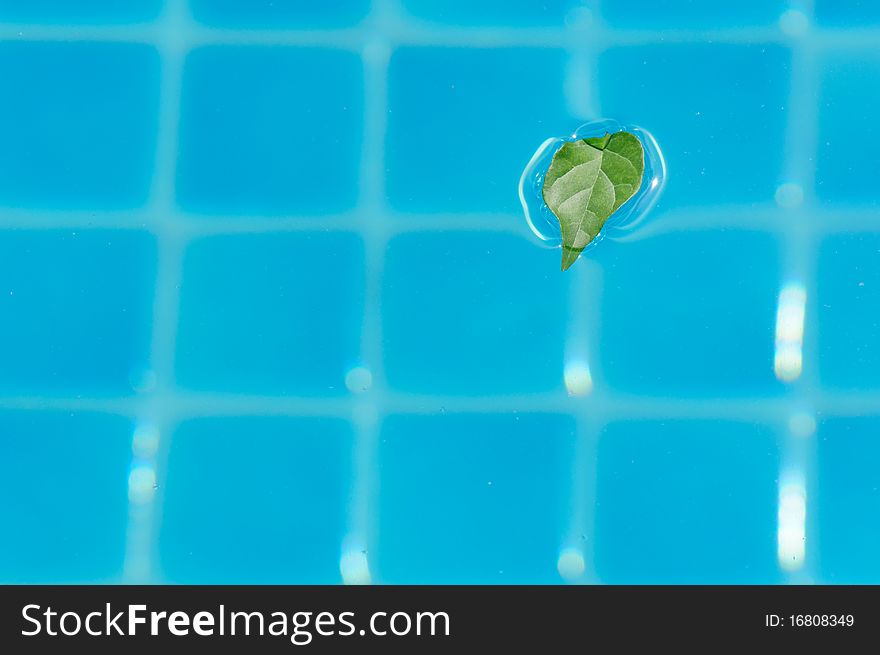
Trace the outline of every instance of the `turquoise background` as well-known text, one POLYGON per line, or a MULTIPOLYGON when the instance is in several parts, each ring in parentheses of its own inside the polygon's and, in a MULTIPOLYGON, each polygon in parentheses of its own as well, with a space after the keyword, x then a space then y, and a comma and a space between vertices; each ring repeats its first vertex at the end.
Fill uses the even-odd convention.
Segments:
POLYGON ((342 583, 876 583, 880 581, 880 212, 877 189, 880 11, 874 3, 834 0, 707 2, 688 1, 348 0, 337 2, 214 0, 101 1, 0 0, 0 582, 342 583), (544 249, 527 228, 517 195, 518 178, 540 143, 602 116, 647 128, 656 138, 668 162, 667 188, 646 221, 618 239, 607 239, 561 275, 558 250, 544 249), (801 289, 805 308, 800 375, 786 381, 775 368, 780 291, 801 289))

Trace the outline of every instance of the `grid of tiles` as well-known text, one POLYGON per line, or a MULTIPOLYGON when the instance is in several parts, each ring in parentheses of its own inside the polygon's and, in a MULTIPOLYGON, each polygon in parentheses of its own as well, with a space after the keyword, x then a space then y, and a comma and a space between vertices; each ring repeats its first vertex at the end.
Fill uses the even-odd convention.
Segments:
POLYGON ((402 582, 670 582, 877 581, 877 473, 868 465, 877 442, 877 225, 868 154, 847 149, 855 130, 870 143, 880 138, 867 115, 880 75, 874 16, 847 16, 833 3, 740 2, 730 16, 672 1, 661 13, 633 0, 575 3, 363 1, 313 5, 209 0, 69 4, 46 1, 4 4, 0 16, 0 67, 8 101, 0 109, 0 279, 5 284, 0 381, 3 528, 17 535, 0 545, 0 577, 7 580, 402 582), (560 285, 554 256, 527 242, 512 186, 532 147, 600 113, 653 128, 674 172, 656 216, 631 243, 610 243, 560 285), (461 160, 483 156, 492 165, 483 178, 461 170, 461 160))

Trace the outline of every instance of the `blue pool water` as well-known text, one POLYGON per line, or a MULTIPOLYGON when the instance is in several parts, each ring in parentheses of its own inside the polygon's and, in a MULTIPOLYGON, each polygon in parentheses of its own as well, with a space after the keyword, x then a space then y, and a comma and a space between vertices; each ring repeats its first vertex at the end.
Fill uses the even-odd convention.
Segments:
POLYGON ((877 185, 880 14, 874 3, 816 0, 715 2, 616 0, 497 1, 367 0, 321 3, 240 0, 0 1, 0 582, 343 583, 880 583, 880 205, 877 185), (603 117, 650 130, 663 150, 669 174, 659 202, 639 224, 600 242, 563 275, 558 254, 530 232, 517 195, 520 176, 540 144, 603 117))

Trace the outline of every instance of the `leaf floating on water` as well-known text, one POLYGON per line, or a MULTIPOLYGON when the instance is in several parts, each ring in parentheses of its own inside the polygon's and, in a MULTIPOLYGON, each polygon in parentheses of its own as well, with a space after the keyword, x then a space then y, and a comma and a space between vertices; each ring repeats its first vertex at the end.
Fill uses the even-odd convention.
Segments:
POLYGON ((635 194, 641 185, 644 169, 644 154, 642 144, 634 134, 622 132, 564 143, 554 155, 544 180, 543 193, 544 201, 560 222, 562 238, 562 271, 568 269, 577 259, 581 252, 599 233, 606 220, 635 194))

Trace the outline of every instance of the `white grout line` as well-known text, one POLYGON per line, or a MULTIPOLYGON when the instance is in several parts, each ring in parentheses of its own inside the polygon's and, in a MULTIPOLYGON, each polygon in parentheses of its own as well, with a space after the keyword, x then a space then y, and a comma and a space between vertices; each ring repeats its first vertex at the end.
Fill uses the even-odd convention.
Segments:
MULTIPOLYGON (((773 396, 707 397, 670 397, 641 395, 609 390, 598 386, 592 392, 591 403, 608 421, 628 418, 664 420, 713 418, 775 423, 787 416, 792 402, 785 393, 773 396)), ((164 416, 173 422, 200 416, 214 417, 263 414, 281 416, 333 417, 351 420, 361 399, 354 397, 269 396, 192 392, 178 389, 151 393, 151 399, 161 406, 164 416)), ((476 397, 431 395, 387 391, 380 396, 383 413, 433 414, 440 405, 450 413, 578 413, 583 398, 569 398, 564 392, 526 392, 501 396, 476 397)), ((35 410, 88 411, 135 416, 144 403, 140 397, 92 397, 28 396, 24 397, 0 397, 0 410, 35 410)), ((840 390, 809 394, 806 400, 816 413, 849 416, 876 414, 880 403, 880 391, 855 392, 840 390)))
MULTIPOLYGON (((563 364, 563 381, 575 407, 572 412, 576 422, 574 454, 571 464, 571 480, 569 490, 570 513, 564 541, 561 545, 557 568, 563 579, 573 583, 598 583, 595 567, 596 446, 604 414, 592 400, 597 368, 596 356, 599 331, 602 270, 597 262, 585 258, 572 272, 567 302, 569 321, 563 364)), ((598 53, 605 38, 603 29, 595 18, 600 6, 597 0, 591 7, 591 12, 573 10, 569 18, 572 33, 578 36, 570 48, 565 90, 570 113, 584 120, 594 119, 602 115, 599 106, 599 91, 596 76, 598 53)))
POLYGON ((558 568, 561 575, 572 582, 595 583, 599 581, 595 567, 596 456, 598 439, 604 423, 613 415, 604 399, 608 389, 601 388, 602 376, 598 366, 599 323, 603 272, 600 265, 592 260, 585 260, 575 268, 571 277, 568 300, 569 330, 566 345, 563 377, 571 405, 569 412, 576 419, 576 434, 569 502, 571 513, 558 568), (578 563, 582 572, 576 576, 578 563))
MULTIPOLYGON (((475 47, 539 47, 568 49, 579 45, 579 34, 567 27, 471 27, 464 25, 450 25, 402 18, 387 21, 384 27, 385 37, 394 46, 475 47)), ((229 29, 191 23, 186 25, 185 40, 193 47, 208 45, 250 45, 320 47, 358 51, 373 38, 369 20, 358 26, 327 29, 229 29)), ((706 29, 628 29, 605 27, 594 44, 601 49, 618 46, 709 43, 744 44, 788 44, 792 37, 776 25, 706 29)), ((153 44, 162 41, 166 21, 125 25, 56 25, 0 23, 0 41, 97 41, 153 44)), ((877 27, 846 29, 821 27, 811 31, 810 43, 813 50, 849 50, 875 52, 880 33, 877 27)))
MULTIPOLYGON (((741 420, 745 416, 764 422, 779 415, 786 401, 784 396, 703 398, 653 397, 642 395, 608 394, 596 390, 594 394, 595 404, 603 406, 603 413, 611 419, 631 416, 635 419, 693 418, 703 419, 715 416, 722 419, 741 420)), ((505 413, 523 411, 535 412, 550 411, 566 413, 573 411, 571 399, 558 393, 543 393, 538 392, 500 397, 448 397, 412 394, 388 394, 381 399, 387 413, 435 413, 437 405, 445 407, 448 412, 473 413, 505 413)), ((880 391, 859 392, 838 391, 833 393, 811 394, 808 400, 820 413, 851 416, 876 413, 880 403, 880 391)), ((307 409, 315 404, 315 400, 298 398, 291 404, 284 399, 277 405, 270 399, 257 398, 254 407, 267 412, 289 413, 289 407, 297 408, 295 413, 312 414, 307 409)), ((198 411, 211 413, 210 407, 218 400, 213 396, 201 405, 196 405, 198 411)), ((242 410, 250 406, 246 398, 242 410)), ((216 407, 213 413, 224 414, 216 407)))
POLYGON ((166 439, 173 426, 165 398, 174 390, 174 353, 184 241, 174 222, 174 189, 177 159, 183 61, 186 53, 181 37, 186 21, 185 0, 174 0, 167 3, 161 25, 162 40, 158 44, 161 60, 161 77, 158 139, 153 187, 147 212, 157 239, 157 264, 153 314, 153 328, 148 381, 139 391, 141 399, 133 441, 133 463, 129 486, 129 522, 124 577, 127 583, 153 582, 158 576, 153 557, 156 519, 157 455, 160 451, 160 441, 166 439))
POLYGON ((790 388, 786 412, 778 423, 783 434, 779 478, 777 546, 779 564, 788 582, 798 584, 815 580, 811 542, 807 542, 808 492, 813 465, 815 435, 802 426, 812 418, 812 399, 818 386, 816 371, 817 358, 814 350, 804 350, 805 335, 811 344, 815 339, 815 326, 805 322, 805 316, 815 316, 816 288, 815 252, 819 234, 814 221, 806 220, 815 206, 815 177, 816 135, 818 130, 817 85, 816 39, 811 35, 812 0, 801 0, 793 4, 788 15, 797 18, 797 31, 792 35, 791 84, 788 104, 783 185, 777 190, 777 201, 790 217, 784 224, 782 277, 777 322, 776 373, 790 388))
POLYGON ((359 180, 361 195, 360 230, 364 238, 365 256, 364 314, 361 335, 361 366, 366 373, 370 388, 354 401, 355 441, 353 455, 353 480, 346 534, 343 539, 340 565, 343 581, 347 584, 370 584, 373 580, 371 562, 375 548, 377 531, 375 523, 379 477, 378 472, 377 450, 386 390, 382 351, 381 292, 385 254, 389 232, 385 199, 384 150, 387 118, 388 72, 391 49, 385 34, 396 18, 394 2, 375 0, 369 20, 373 37, 364 43, 362 54, 364 70, 364 132, 359 180))
MULTIPOLYGON (((369 210, 361 206, 351 213, 322 216, 235 216, 193 215, 174 208, 163 210, 148 208, 124 212, 36 210, 0 208, 0 230, 87 230, 96 229, 149 231, 159 236, 174 231, 180 238, 191 239, 224 234, 294 232, 363 232, 366 224, 380 225, 385 238, 408 233, 467 231, 507 233, 532 238, 521 215, 477 213, 404 214, 384 210, 369 210)), ((840 207, 836 208, 810 206, 805 196, 805 202, 794 212, 770 204, 694 207, 658 211, 657 219, 630 235, 614 236, 617 241, 634 241, 683 232, 719 230, 753 230, 784 237, 790 236, 794 227, 807 237, 819 238, 837 233, 872 232, 880 231, 880 212, 875 208, 840 207)), ((809 185, 802 191, 809 194, 809 185)))

